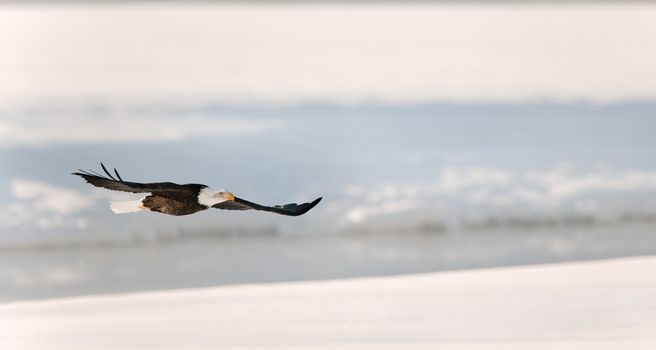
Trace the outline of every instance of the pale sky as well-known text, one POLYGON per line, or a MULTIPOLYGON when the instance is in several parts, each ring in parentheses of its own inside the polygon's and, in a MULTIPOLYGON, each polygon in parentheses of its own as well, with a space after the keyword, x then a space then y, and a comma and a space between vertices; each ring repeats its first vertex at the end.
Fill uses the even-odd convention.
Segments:
POLYGON ((47 5, 16 5, 0 7, 0 102, 75 97, 212 99, 232 103, 292 104, 317 101, 342 104, 370 102, 397 103, 454 102, 571 102, 608 103, 656 98, 656 4, 498 4, 312 4, 308 5, 290 4, 163 4, 47 5))

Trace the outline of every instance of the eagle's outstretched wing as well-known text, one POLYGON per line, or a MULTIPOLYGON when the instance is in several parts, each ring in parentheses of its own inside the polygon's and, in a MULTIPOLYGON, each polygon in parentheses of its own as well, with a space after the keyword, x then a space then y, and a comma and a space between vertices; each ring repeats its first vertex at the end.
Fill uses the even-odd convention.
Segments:
POLYGON ((107 176, 105 176, 93 171, 80 170, 71 174, 82 177, 85 181, 95 186, 117 191, 137 193, 162 193, 187 192, 191 190, 197 190, 207 186, 194 184, 182 185, 169 182, 151 183, 140 183, 124 181, 119 174, 114 168, 115 178, 107 169, 101 162, 101 166, 107 176))
POLYGON ((304 214, 318 204, 323 199, 321 197, 309 203, 298 204, 292 203, 283 205, 265 206, 258 204, 236 197, 235 196, 234 201, 228 201, 217 204, 213 206, 215 208, 229 210, 258 210, 267 211, 289 216, 298 216, 304 214))

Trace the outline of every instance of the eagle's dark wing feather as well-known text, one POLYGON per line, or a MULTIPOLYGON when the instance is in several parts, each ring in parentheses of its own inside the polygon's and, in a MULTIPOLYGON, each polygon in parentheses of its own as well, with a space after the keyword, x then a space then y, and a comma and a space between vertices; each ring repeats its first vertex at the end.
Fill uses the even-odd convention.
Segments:
POLYGON ((204 187, 204 185, 190 184, 182 185, 169 182, 151 183, 142 183, 123 181, 115 168, 116 179, 101 162, 101 166, 107 175, 105 176, 93 171, 88 171, 80 170, 71 174, 82 177, 87 182, 95 186, 117 191, 137 193, 163 193, 171 193, 182 192, 197 191, 204 187))
POLYGON ((228 201, 217 204, 213 206, 214 208, 230 210, 251 210, 249 209, 267 211, 290 216, 298 216, 304 214, 318 204, 322 199, 321 197, 313 201, 314 202, 300 204, 292 203, 283 205, 269 206, 265 206, 258 204, 236 197, 235 196, 234 201, 228 201))
POLYGON ((235 197, 235 201, 230 201, 230 200, 216 204, 212 207, 214 208, 228 210, 249 210, 254 209, 253 207, 237 202, 235 197))

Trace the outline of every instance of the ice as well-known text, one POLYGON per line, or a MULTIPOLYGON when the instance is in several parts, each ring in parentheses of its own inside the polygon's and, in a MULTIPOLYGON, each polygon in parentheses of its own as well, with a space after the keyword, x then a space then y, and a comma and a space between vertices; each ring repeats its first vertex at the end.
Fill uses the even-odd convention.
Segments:
POLYGON ((0 342, 5 349, 187 349, 560 349, 653 349, 656 344, 656 274, 651 273, 656 267, 656 257, 641 257, 628 259, 409 275, 398 277, 370 278, 225 287, 74 298, 36 302, 22 302, 0 305, 0 342))

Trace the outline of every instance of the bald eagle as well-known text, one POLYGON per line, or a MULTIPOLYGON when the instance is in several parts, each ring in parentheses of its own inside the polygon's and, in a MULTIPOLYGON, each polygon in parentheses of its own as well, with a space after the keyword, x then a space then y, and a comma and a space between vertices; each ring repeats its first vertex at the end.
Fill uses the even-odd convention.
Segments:
POLYGON ((321 197, 311 202, 300 204, 293 203, 281 205, 269 206, 260 205, 237 197, 230 192, 222 189, 216 191, 203 184, 177 184, 169 182, 147 183, 128 182, 123 180, 116 169, 114 169, 115 178, 101 162, 102 168, 106 176, 93 171, 80 170, 71 174, 82 177, 87 182, 95 186, 117 191, 137 193, 149 193, 146 197, 136 201, 112 202, 111 207, 115 213, 122 213, 144 211, 152 211, 177 216, 188 215, 211 208, 230 210, 261 210, 289 216, 298 216, 304 214, 315 206, 321 201, 321 197))

